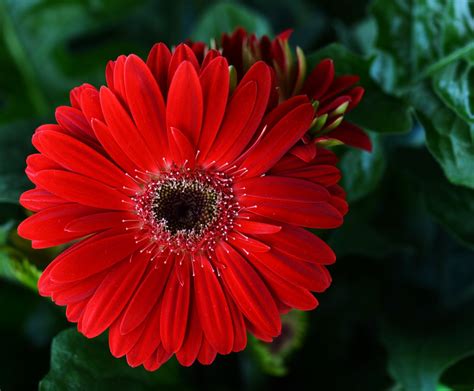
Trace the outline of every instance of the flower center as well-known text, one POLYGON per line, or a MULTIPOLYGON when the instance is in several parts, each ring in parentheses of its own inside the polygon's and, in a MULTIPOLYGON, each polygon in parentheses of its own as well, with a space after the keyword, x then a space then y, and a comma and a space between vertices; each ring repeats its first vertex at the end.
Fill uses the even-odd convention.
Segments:
POLYGON ((157 187, 153 204, 153 212, 155 221, 160 222, 174 235, 179 232, 188 233, 200 233, 216 220, 218 213, 218 206, 221 200, 222 196, 218 191, 210 186, 197 181, 190 181, 182 180, 180 181, 172 181, 166 182, 157 187))
POLYGON ((148 183, 141 194, 134 198, 137 213, 144 223, 142 229, 156 247, 161 250, 168 249, 172 252, 181 252, 212 251, 219 239, 226 237, 228 232, 232 230, 235 218, 240 207, 234 198, 232 187, 232 178, 220 172, 190 171, 177 171, 164 172, 148 183))

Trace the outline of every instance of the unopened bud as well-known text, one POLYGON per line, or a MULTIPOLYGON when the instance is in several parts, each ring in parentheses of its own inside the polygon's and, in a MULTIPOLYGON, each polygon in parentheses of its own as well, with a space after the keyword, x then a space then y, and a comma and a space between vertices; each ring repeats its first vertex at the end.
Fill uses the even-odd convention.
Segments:
POLYGON ((334 110, 329 114, 330 117, 339 116, 344 114, 347 109, 349 105, 349 100, 340 105, 334 110))
POLYGON ((230 93, 232 93, 236 87, 237 83, 237 72, 234 66, 230 64, 229 69, 229 75, 230 79, 229 88, 230 93))
POLYGON ((343 119, 343 116, 341 116, 337 118, 331 123, 326 127, 324 129, 324 133, 328 132, 335 129, 336 128, 340 125, 343 119))
POLYGON ((316 118, 315 116, 315 118, 312 123, 310 127, 310 133, 311 135, 315 135, 323 128, 326 123, 328 116, 328 114, 324 114, 316 118))
POLYGON ((322 146, 325 147, 330 147, 337 146, 345 144, 339 140, 335 139, 321 139, 316 142, 317 144, 322 146))

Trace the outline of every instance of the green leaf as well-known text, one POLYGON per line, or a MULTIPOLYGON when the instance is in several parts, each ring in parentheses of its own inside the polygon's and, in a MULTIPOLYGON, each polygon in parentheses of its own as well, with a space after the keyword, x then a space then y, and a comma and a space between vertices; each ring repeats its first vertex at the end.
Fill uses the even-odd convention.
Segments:
POLYGON ((385 324, 382 333, 382 338, 388 351, 389 357, 388 369, 393 379, 402 386, 404 391, 437 391, 440 377, 445 370, 460 360, 474 353, 474 335, 472 331, 474 320, 470 311, 465 311, 465 317, 451 317, 443 321, 439 320, 435 323, 421 324, 414 327, 412 322, 404 327, 385 324))
POLYGON ((470 124, 474 123, 474 92, 471 91, 474 84, 474 74, 473 65, 465 61, 459 61, 451 64, 434 74, 433 81, 434 90, 447 106, 451 108, 461 119, 470 124))
POLYGON ((178 371, 178 367, 175 361, 171 361, 162 366, 158 371, 148 372, 141 367, 131 368, 124 359, 114 358, 110 353, 107 346, 106 338, 99 337, 91 340, 86 338, 73 329, 69 329, 60 333, 54 338, 51 351, 51 364, 50 371, 40 383, 39 391, 47 391, 66 390, 70 391, 95 390, 105 391, 126 390, 155 390, 159 389, 174 390, 187 390, 178 371))
POLYGON ((358 200, 364 197, 375 189, 383 176, 385 169, 386 162, 382 144, 380 138, 377 134, 371 134, 373 149, 370 153, 366 151, 352 149, 346 152, 341 159, 340 166, 343 174, 342 181, 342 185, 347 193, 348 201, 353 202, 358 200))
POLYGON ((286 362, 291 354, 301 347, 306 334, 307 324, 307 313, 300 311, 294 310, 282 316, 282 331, 280 335, 274 339, 273 343, 265 343, 256 339, 255 337, 249 335, 249 347, 262 371, 270 375, 277 376, 284 376, 287 372, 286 362))
POLYGON ((442 167, 447 178, 454 184, 474 188, 474 122, 470 123, 465 122, 442 104, 430 89, 419 86, 418 90, 412 92, 412 100, 418 102, 419 109, 416 114, 425 130, 426 138, 426 143, 429 150, 442 167))
POLYGON ((372 65, 371 73, 381 84, 385 90, 405 96, 422 115, 422 123, 425 128, 428 148, 442 167, 447 177, 452 183, 474 188, 474 122, 472 106, 472 86, 473 76, 471 67, 474 56, 474 19, 471 14, 469 0, 448 1, 442 0, 375 0, 372 8, 378 28, 376 47, 377 56, 372 65))
POLYGON ((198 22, 192 35, 193 39, 208 42, 213 39, 220 40, 221 34, 225 32, 230 33, 238 27, 243 27, 249 32, 255 33, 257 36, 268 35, 272 34, 270 26, 266 19, 262 16, 242 6, 231 3, 220 3, 208 9, 198 22))
POLYGON ((388 91, 395 91, 403 92, 412 87, 415 82, 428 77, 452 63, 473 53, 474 25, 470 10, 469 0, 448 1, 444 0, 375 0, 371 8, 376 20, 378 31, 376 45, 381 54, 374 64, 372 71, 376 77, 388 91))
POLYGON ((354 74, 360 76, 360 83, 364 88, 366 92, 359 106, 348 115, 348 119, 367 129, 371 130, 378 133, 401 133, 410 131, 412 127, 412 119, 410 111, 410 106, 402 100, 384 93, 380 87, 373 81, 369 73, 372 61, 371 59, 362 57, 337 44, 332 44, 308 56, 308 69, 312 69, 318 62, 325 58, 330 58, 334 60, 335 67, 337 74, 354 74))

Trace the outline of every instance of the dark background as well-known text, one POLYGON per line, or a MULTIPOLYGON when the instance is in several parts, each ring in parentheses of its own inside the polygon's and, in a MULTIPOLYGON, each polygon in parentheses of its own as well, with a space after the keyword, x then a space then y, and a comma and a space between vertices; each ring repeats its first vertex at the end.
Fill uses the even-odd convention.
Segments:
POLYGON ((413 391, 472 390, 474 381, 474 126, 471 67, 474 62, 472 3, 462 0, 374 0, 299 0, 285 1, 255 0, 220 4, 214 1, 96 0, 0 0, 0 318, 0 390, 36 390, 40 381, 42 390, 167 389, 209 390, 270 389, 371 390, 413 391), (328 291, 318 296, 320 307, 307 314, 292 312, 284 319, 285 331, 280 339, 270 346, 251 340, 245 352, 217 358, 211 367, 180 368, 172 361, 154 374, 127 367, 123 360, 112 359, 102 338, 90 341, 69 330, 57 338, 51 355, 52 338, 68 327, 63 310, 38 295, 34 287, 39 271, 53 258, 58 249, 35 251, 15 234, 15 226, 27 215, 16 200, 29 185, 23 173, 25 156, 32 151, 29 141, 36 125, 54 120, 54 107, 68 103, 68 90, 84 82, 102 85, 106 61, 131 52, 144 56, 158 40, 173 45, 190 37, 207 40, 217 32, 228 31, 241 24, 260 33, 295 28, 291 41, 316 58, 334 57, 337 72, 360 74, 368 94, 353 120, 370 132, 374 146, 373 154, 337 147, 351 209, 344 226, 335 232, 321 233, 338 254, 338 262, 330 268, 334 282, 328 291), (336 41, 340 46, 321 49, 336 41))

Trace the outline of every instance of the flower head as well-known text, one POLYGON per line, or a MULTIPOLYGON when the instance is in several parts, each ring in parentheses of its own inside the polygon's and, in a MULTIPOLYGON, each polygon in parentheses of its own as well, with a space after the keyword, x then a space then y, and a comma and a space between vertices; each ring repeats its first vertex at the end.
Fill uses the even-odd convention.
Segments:
POLYGON ((66 307, 67 318, 87 337, 94 337, 108 330, 111 353, 117 357, 126 355, 129 365, 154 370, 174 355, 183 366, 197 361, 210 364, 217 355, 245 349, 248 330, 261 340, 270 341, 281 332, 280 314, 292 308, 307 310, 315 308, 318 302, 311 292, 325 291, 331 281, 326 265, 335 261, 334 253, 323 241, 302 227, 326 229, 339 226, 347 209, 344 192, 337 184, 340 177, 334 153, 318 147, 315 156, 306 162, 291 152, 313 122, 314 108, 306 96, 296 96, 276 106, 270 100, 275 87, 270 66, 258 60, 243 74, 235 88, 231 87, 228 61, 216 51, 207 51, 199 61, 188 45, 180 45, 172 52, 163 44, 156 44, 145 62, 135 55, 121 56, 108 64, 106 71, 107 86, 98 89, 86 84, 71 91, 71 106, 59 107, 56 112, 57 124, 39 126, 33 137, 33 144, 39 152, 28 157, 26 173, 36 187, 20 196, 22 205, 36 213, 22 223, 18 230, 22 237, 32 240, 33 247, 42 248, 74 242, 44 270, 39 283, 39 293, 66 307))
MULTIPOLYGON (((313 144, 330 144, 341 143, 371 151, 371 142, 367 135, 356 125, 344 119, 344 116, 354 109, 359 103, 364 93, 364 88, 354 85, 359 81, 359 77, 355 75, 344 75, 336 76, 333 61, 329 59, 325 59, 318 63, 313 69, 307 70, 305 54, 298 46, 294 55, 289 44, 292 30, 287 30, 276 36, 273 40, 266 36, 259 38, 239 27, 231 34, 222 34, 221 45, 223 54, 236 69, 240 78, 249 67, 257 61, 263 61, 274 70, 280 101, 299 94, 306 94, 315 108, 315 116, 311 127, 303 140, 305 153, 301 153, 301 158, 313 157, 316 149, 313 144)), ((197 49, 202 46, 195 43, 197 49)))

